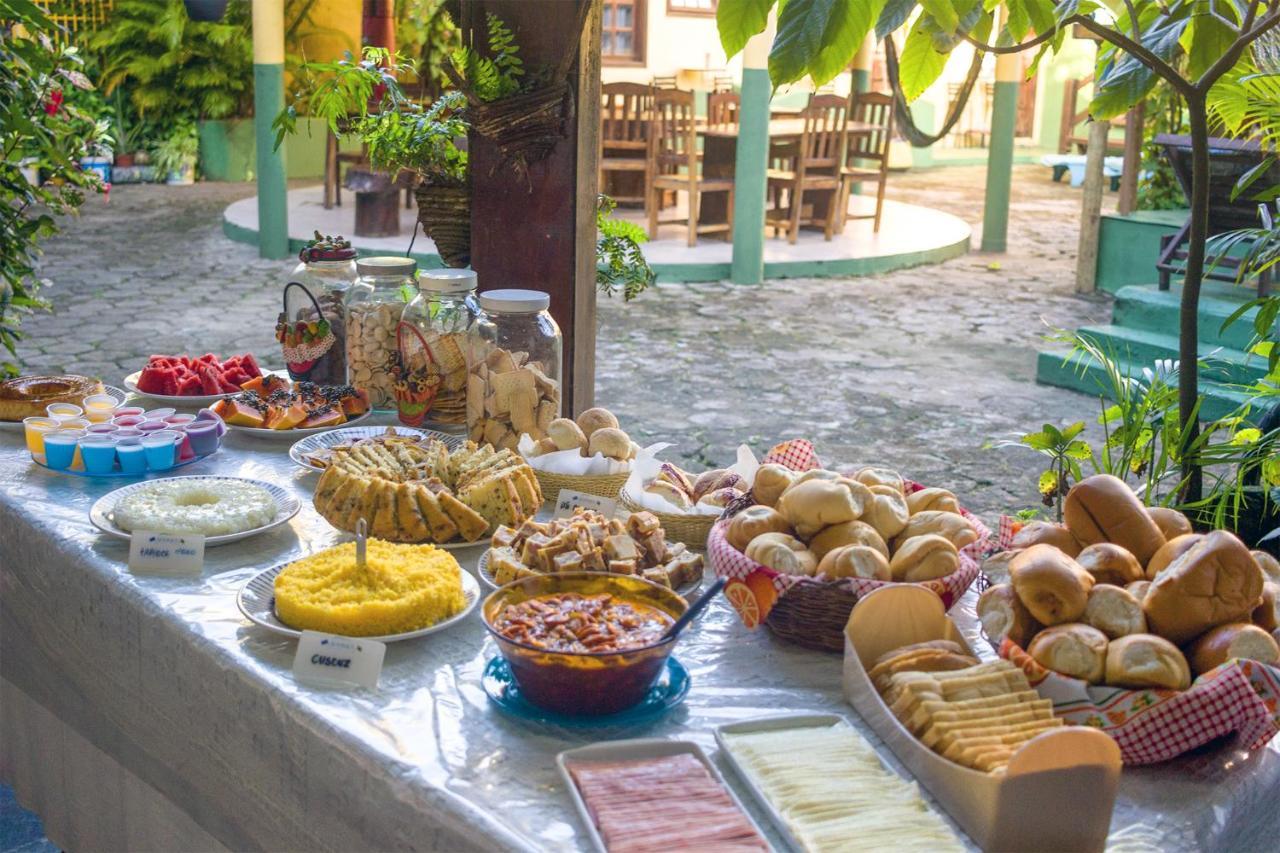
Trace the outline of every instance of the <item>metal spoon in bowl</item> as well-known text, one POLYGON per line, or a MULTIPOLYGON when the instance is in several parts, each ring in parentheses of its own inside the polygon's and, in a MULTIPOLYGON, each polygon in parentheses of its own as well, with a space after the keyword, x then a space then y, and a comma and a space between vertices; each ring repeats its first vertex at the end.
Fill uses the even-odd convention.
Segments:
POLYGON ((711 602, 723 589, 727 582, 727 578, 718 578, 704 594, 688 607, 684 613, 667 630, 662 637, 662 641, 673 639, 696 618, 702 613, 711 602))

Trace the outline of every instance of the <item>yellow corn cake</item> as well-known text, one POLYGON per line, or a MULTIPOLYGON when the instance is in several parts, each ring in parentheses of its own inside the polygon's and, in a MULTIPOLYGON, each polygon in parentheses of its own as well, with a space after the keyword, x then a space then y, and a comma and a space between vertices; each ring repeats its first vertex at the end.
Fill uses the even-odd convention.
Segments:
POLYGON ((274 581, 275 608, 278 618, 291 627, 348 636, 372 636, 401 633, 427 627, 457 614, 466 606, 459 564, 448 552, 430 545, 395 544, 372 538, 367 541, 366 567, 357 569, 354 542, 338 545, 287 565, 274 581))

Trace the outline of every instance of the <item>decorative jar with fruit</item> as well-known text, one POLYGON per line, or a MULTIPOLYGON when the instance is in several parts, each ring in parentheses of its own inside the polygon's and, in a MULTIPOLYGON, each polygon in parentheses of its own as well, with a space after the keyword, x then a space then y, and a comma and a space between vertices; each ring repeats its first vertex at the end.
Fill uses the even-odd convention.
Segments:
POLYGON ((356 281, 355 250, 343 237, 322 236, 318 233, 300 253, 300 260, 284 290, 283 309, 276 324, 276 337, 282 347, 285 362, 291 379, 329 385, 345 385, 348 381, 345 320, 345 294, 356 281))
POLYGON ((357 388, 368 392, 370 404, 376 409, 393 410, 397 408, 394 370, 398 364, 397 331, 406 303, 417 294, 416 263, 413 259, 395 256, 380 256, 356 260, 359 280, 348 289, 345 300, 346 348, 349 382, 357 388))

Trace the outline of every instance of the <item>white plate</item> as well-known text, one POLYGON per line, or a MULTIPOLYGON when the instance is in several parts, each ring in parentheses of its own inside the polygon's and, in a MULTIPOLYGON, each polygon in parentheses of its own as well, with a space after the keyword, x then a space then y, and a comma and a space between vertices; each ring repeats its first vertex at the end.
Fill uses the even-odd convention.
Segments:
MULTIPOLYGON (((288 563, 283 563, 258 573, 247 582, 237 595, 237 604, 241 612, 254 623, 272 632, 292 637, 300 637, 302 632, 288 626, 277 617, 274 608, 274 579, 288 563)), ((464 569, 460 569, 462 586, 466 602, 462 610, 454 616, 430 626, 413 631, 390 635, 363 637, 359 638, 386 643, 416 638, 443 630, 465 618, 474 609, 480 598, 480 588, 473 576, 464 569)))
POLYGON ((585 826, 596 850, 608 853, 593 819, 567 767, 565 762, 623 761, 665 757, 690 753, 705 766, 711 776, 728 795, 759 836, 767 841, 767 837, 703 750, 694 742, 655 738, 603 742, 560 752, 556 758, 556 763, 582 822, 585 826))
POLYGON ((373 410, 368 410, 363 414, 349 420, 344 423, 326 427, 304 428, 294 428, 286 430, 279 430, 249 427, 227 424, 228 431, 242 435, 268 439, 296 439, 300 436, 309 436, 341 429, 362 422, 374 414, 373 410))
MULTIPOLYGON (((122 406, 128 396, 128 392, 121 388, 104 383, 104 392, 113 396, 122 406)), ((0 420, 0 430, 7 430, 19 432, 24 431, 24 426, 22 421, 14 421, 0 420)))
MULTIPOLYGON (((305 459, 306 455, 334 445, 384 435, 390 427, 382 426, 375 427, 371 426, 347 428, 346 425, 302 438, 290 447, 289 456, 298 465, 309 471, 319 472, 324 469, 309 464, 305 459)), ((397 424, 393 426, 397 434, 418 436, 423 443, 434 437, 443 442, 451 451, 464 444, 464 437, 426 429, 405 427, 397 424)))
MULTIPOLYGON (((488 566, 489 551, 487 548, 479 560, 477 567, 477 574, 484 586, 491 590, 499 589, 499 585, 494 575, 490 570, 488 566)), ((685 599, 698 590, 702 583, 702 577, 681 587, 676 588, 675 592, 685 599)))
POLYGON ((89 514, 91 523, 101 531, 116 538, 127 540, 131 539, 131 533, 117 526, 112 519, 113 508, 123 498, 136 491, 153 487, 157 483, 177 480, 190 481, 234 481, 253 484, 266 490, 276 502, 278 511, 275 519, 266 525, 237 533, 211 536, 205 539, 206 546, 214 546, 241 540, 259 534, 288 522, 300 509, 301 503, 295 496, 281 487, 263 481, 244 478, 213 475, 192 475, 139 482, 109 492, 93 504, 89 514))
MULTIPOLYGON (((129 391, 137 396, 156 401, 162 402, 171 407, 207 407, 220 400, 228 398, 240 393, 240 391, 211 395, 160 395, 143 392, 136 385, 142 371, 138 370, 124 378, 124 385, 129 391)), ((277 375, 289 379, 287 372, 264 369, 262 374, 277 375)))

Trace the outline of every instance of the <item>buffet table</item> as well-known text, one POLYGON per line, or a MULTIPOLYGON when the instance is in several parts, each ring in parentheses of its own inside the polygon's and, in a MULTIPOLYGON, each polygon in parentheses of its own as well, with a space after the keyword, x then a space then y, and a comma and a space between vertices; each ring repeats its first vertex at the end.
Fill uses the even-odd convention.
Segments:
MULTIPOLYGON (((747 632, 727 603, 719 600, 679 644, 676 655, 690 671, 693 687, 682 706, 656 723, 625 731, 587 727, 564 729, 513 719, 491 707, 480 685, 481 671, 496 651, 476 613, 463 624, 429 637, 389 645, 378 691, 350 692, 299 686, 290 674, 295 643, 252 626, 235 607, 236 591, 257 571, 338 541, 340 536, 310 508, 315 475, 296 467, 287 456, 288 443, 229 435, 222 451, 180 473, 242 475, 294 488, 304 504, 292 523, 252 539, 207 550, 203 575, 193 580, 135 576, 126 567, 128 544, 99 535, 87 518, 93 501, 129 480, 94 480, 51 472, 32 465, 19 433, 0 433, 0 686, 0 776, 44 819, 49 837, 64 848, 401 849, 588 849, 585 836, 554 766, 556 752, 595 741, 631 737, 687 738, 714 753, 713 727, 724 723, 794 711, 841 712, 873 742, 877 740, 841 696, 841 658, 783 645, 764 631, 747 632)), ((1254 756, 1222 748, 1153 768, 1125 770, 1111 826, 1114 850, 1233 850, 1269 848, 1280 830, 1274 799, 1280 788, 1280 742, 1254 756)), ((465 569, 474 571, 481 546, 454 552, 465 569)), ((973 592, 957 609, 961 622, 972 627, 973 592)))

